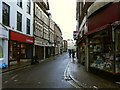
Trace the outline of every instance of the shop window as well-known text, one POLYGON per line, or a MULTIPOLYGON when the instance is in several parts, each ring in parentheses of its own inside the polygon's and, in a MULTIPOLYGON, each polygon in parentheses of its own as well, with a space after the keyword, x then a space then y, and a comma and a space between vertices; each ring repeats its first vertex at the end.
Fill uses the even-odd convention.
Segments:
POLYGON ((26 58, 26 45, 25 44, 21 44, 21 58, 24 59, 26 58))
POLYGON ((0 58, 3 58, 3 42, 1 38, 0 41, 0 58))
POLYGON ((114 50, 112 42, 110 40, 109 41, 110 37, 107 30, 105 31, 103 31, 95 34, 89 37, 89 53, 90 67, 94 67, 99 69, 104 70, 109 72, 113 72, 114 70, 114 64, 113 66, 114 59, 113 61, 114 54, 113 52, 114 50))
POLYGON ((9 54, 9 59, 12 61, 17 61, 19 58, 20 51, 19 53, 20 48, 20 44, 19 43, 14 41, 10 41, 10 45, 9 52, 10 56, 9 54))
POLYGON ((116 35, 116 72, 119 73, 120 73, 120 30, 117 30, 116 35))

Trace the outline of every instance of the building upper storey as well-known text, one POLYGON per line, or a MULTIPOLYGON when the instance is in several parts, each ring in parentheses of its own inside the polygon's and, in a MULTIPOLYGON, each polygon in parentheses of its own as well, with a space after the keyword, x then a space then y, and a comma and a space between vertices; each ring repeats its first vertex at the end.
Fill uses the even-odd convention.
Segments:
POLYGON ((48 15, 50 14, 46 11, 49 10, 49 5, 48 0, 33 0, 34 3, 38 3, 37 4, 43 11, 45 13, 48 15))
POLYGON ((33 1, 31 0, 11 0, 13 1, 9 0, 0 0, 0 22, 5 25, 5 26, 11 30, 21 33, 26 34, 30 36, 33 36, 33 1))
POLYGON ((35 7, 34 5, 35 11, 35 16, 37 17, 47 25, 49 25, 49 20, 47 15, 45 14, 47 13, 44 13, 43 9, 40 7, 39 6, 37 3, 34 3, 35 7))
POLYGON ((60 37, 62 37, 62 33, 60 28, 55 22, 55 34, 60 37))

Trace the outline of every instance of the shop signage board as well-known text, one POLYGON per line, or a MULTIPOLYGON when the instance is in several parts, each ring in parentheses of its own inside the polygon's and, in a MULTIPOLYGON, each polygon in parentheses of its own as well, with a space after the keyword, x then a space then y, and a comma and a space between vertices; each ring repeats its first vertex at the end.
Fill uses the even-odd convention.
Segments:
POLYGON ((35 37, 35 45, 43 46, 42 45, 43 39, 39 38, 40 37, 35 37))
POLYGON ((30 36, 29 36, 19 33, 12 31, 10 31, 10 40, 13 40, 26 43, 33 44, 34 44, 34 38, 30 36))

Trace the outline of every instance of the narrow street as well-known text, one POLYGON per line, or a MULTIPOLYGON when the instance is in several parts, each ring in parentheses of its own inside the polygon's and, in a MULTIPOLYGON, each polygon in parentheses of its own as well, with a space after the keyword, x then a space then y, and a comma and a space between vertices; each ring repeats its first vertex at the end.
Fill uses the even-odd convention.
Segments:
POLYGON ((4 73, 2 77, 3 79, 3 88, 75 88, 67 82, 64 78, 64 72, 67 65, 70 59, 69 59, 67 54, 65 52, 64 54, 54 57, 50 60, 48 60, 42 63, 30 66, 28 66, 24 68, 17 70, 12 71, 10 72, 4 73))
POLYGON ((104 0, 94 0, 89 2, 89 0, 69 0, 69 2, 65 0, 19 0, 0 0, 0 90, 3 89, 30 89, 51 88, 80 89, 78 90, 93 89, 91 90, 111 89, 120 90, 120 0, 114 0, 110 1, 104 0))

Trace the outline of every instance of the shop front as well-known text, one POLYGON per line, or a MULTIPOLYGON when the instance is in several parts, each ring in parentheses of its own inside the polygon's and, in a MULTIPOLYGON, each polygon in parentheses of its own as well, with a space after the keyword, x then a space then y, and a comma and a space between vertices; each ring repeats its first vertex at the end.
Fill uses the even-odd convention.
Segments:
POLYGON ((55 54, 55 48, 54 43, 49 42, 50 44, 49 43, 50 49, 50 56, 54 56, 55 54))
POLYGON ((109 28, 104 28, 103 30, 89 35, 88 38, 89 38, 88 41, 89 61, 89 66, 92 67, 103 70, 114 73, 114 44, 111 39, 113 37, 109 34, 111 33, 108 31, 111 31, 107 29, 109 28))
POLYGON ((106 6, 100 10, 95 12, 90 16, 88 18, 88 31, 87 35, 88 39, 88 60, 89 64, 88 66, 90 71, 94 71, 92 72, 97 73, 102 76, 104 76, 103 77, 107 75, 109 79, 116 80, 120 80, 120 59, 119 61, 120 55, 119 56, 120 49, 119 51, 120 45, 120 22, 119 24, 120 18, 120 10, 119 12, 120 6, 119 8, 120 3, 118 2, 112 2, 114 3, 110 3, 106 6), (110 15, 108 14, 113 13, 110 15), (115 23, 118 22, 117 24, 115 23))
POLYGON ((44 47, 42 46, 37 46, 36 44, 35 49, 35 54, 40 60, 44 59, 44 47))
POLYGON ((9 32, 7 28, 6 28, 1 24, 0 25, 0 68, 4 68, 8 67, 8 46, 9 32))
POLYGON ((31 60, 31 59, 33 55, 33 47, 34 41, 33 37, 28 36, 12 31, 10 31, 10 35, 9 48, 9 62, 10 66, 13 62, 12 61, 18 62, 22 61, 26 61, 31 60))
POLYGON ((43 39, 39 37, 35 36, 35 56, 37 56, 40 60, 44 59, 44 52, 43 39))
POLYGON ((96 32, 92 34, 88 35, 88 54, 89 56, 88 55, 89 61, 89 68, 90 70, 95 72, 99 72, 99 75, 101 70, 104 74, 111 76, 114 80, 120 80, 119 76, 120 74, 120 25, 119 25, 115 27, 118 27, 114 29, 113 29, 111 25, 111 31, 110 28, 106 28, 98 32, 96 32), (109 75, 110 74, 112 75, 109 75))

